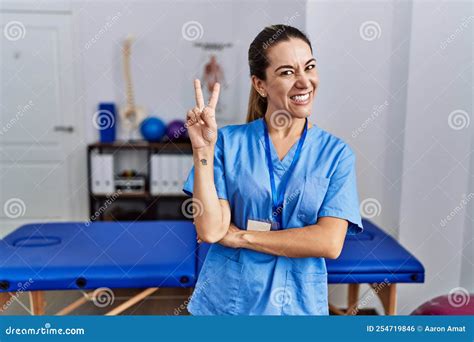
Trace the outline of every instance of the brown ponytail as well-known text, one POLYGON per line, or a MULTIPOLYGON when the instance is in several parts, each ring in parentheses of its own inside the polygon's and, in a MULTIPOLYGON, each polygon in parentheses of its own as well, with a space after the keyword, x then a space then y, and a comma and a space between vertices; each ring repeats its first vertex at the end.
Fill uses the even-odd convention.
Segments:
MULTIPOLYGON (((266 80, 266 70, 270 63, 267 57, 267 53, 269 48, 282 41, 287 41, 291 38, 297 38, 301 39, 307 43, 312 51, 312 47, 310 42, 306 35, 296 28, 286 25, 280 25, 267 26, 258 34, 249 47, 248 58, 251 76, 255 76, 262 80, 266 80)), ((255 120, 264 117, 267 109, 267 99, 262 97, 255 89, 252 84, 251 88, 248 106, 247 119, 247 123, 255 120)))
POLYGON ((264 98, 257 92, 253 86, 252 85, 250 92, 248 107, 247 117, 246 121, 247 123, 263 117, 265 115, 267 107, 267 103, 266 98, 264 98))

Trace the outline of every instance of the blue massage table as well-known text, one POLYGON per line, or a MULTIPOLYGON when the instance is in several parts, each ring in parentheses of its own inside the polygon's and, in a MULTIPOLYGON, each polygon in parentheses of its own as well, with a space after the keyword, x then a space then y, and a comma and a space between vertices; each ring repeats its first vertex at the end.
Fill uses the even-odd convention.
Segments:
MULTIPOLYGON (((72 290, 130 288, 141 288, 146 289, 106 314, 116 315, 163 287, 193 288, 209 246, 205 244, 197 244, 195 229, 191 221, 140 221, 134 222, 122 221, 118 222, 96 222, 90 223, 76 222, 29 224, 22 226, 0 241, 0 308, 19 292, 29 292, 32 314, 44 314, 44 303, 43 290, 72 290)), ((338 314, 357 314, 359 283, 369 283, 380 298, 387 314, 395 314, 396 283, 420 283, 424 281, 424 269, 420 262, 396 241, 369 221, 364 220, 364 233, 347 237, 341 256, 336 260, 327 260, 328 278, 329 283, 349 284, 349 294, 348 307, 346 312, 330 305, 331 312, 338 314)), ((59 312, 60 316, 69 313, 95 296, 101 295, 92 291, 59 312)))
MULTIPOLYGON (((31 310, 35 314, 44 314, 43 290, 71 290, 129 288, 145 288, 147 289, 107 314, 116 315, 162 287, 193 287, 196 281, 196 251, 197 245, 194 225, 188 221, 141 221, 133 222, 121 221, 119 222, 95 222, 91 223, 77 222, 34 224, 27 224, 17 229, 0 241, 0 292, 9 292, 10 296, 3 295, 3 303, 18 291, 29 290, 31 310)), ((92 291, 57 314, 63 315, 70 312, 94 297, 92 291)), ((95 294, 104 297, 111 294, 105 291, 95 294)), ((0 310, 3 304, 0 297, 0 310)))
POLYGON ((335 260, 326 260, 328 275, 328 283, 333 284, 349 284, 348 299, 348 306, 346 311, 342 312, 337 308, 330 305, 330 310, 337 314, 357 314, 359 305, 359 290, 361 282, 369 284, 382 303, 385 313, 389 315, 396 315, 396 289, 397 283, 424 283, 424 268, 420 261, 410 253, 393 238, 368 220, 363 220, 364 231, 356 235, 347 235, 341 255, 335 260))

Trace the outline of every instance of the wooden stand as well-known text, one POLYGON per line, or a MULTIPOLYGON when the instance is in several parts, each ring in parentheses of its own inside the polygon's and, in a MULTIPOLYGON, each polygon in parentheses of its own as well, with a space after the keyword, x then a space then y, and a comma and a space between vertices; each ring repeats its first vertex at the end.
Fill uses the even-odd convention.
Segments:
POLYGON ((45 309, 46 303, 44 299, 44 292, 42 291, 30 291, 29 293, 30 303, 30 307, 32 315, 44 315, 45 313, 45 309))
MULTIPOLYGON (((149 288, 144 290, 126 301, 110 311, 105 314, 111 316, 117 315, 159 290, 159 288, 149 288)), ((30 291, 29 294, 31 314, 34 315, 44 315, 46 303, 44 299, 44 291, 30 291)), ((84 295, 55 314, 59 316, 65 315, 70 313, 84 304, 92 300, 94 295, 93 291, 84 295)), ((9 301, 15 294, 3 292, 5 293, 0 293, 0 311, 3 311, 3 305, 9 301)))
MULTIPOLYGON (((397 299, 396 292, 396 284, 371 284, 371 288, 378 296, 383 306, 385 315, 395 315, 397 299)), ((348 308, 344 310, 329 304, 330 312, 337 315, 355 315, 358 311, 360 284, 349 284, 348 293, 348 308)), ((159 290, 159 288, 148 288, 139 293, 113 309, 106 313, 107 316, 113 316, 118 315, 142 300, 159 290)), ((31 315, 44 315, 46 303, 44 299, 44 291, 29 291, 31 315)), ((56 313, 56 315, 65 315, 70 313, 91 300, 94 296, 93 291, 83 296, 56 313)), ((0 311, 2 311, 4 306, 15 294, 9 293, 0 293, 0 311)))
MULTIPOLYGON (((372 290, 376 293, 380 300, 384 308, 385 315, 396 315, 396 284, 385 284, 384 283, 382 287, 381 284, 370 284, 372 290)), ((330 304, 329 305, 330 312, 337 315, 356 315, 358 311, 359 297, 360 284, 349 284, 348 289, 348 305, 346 310, 340 309, 330 304)))

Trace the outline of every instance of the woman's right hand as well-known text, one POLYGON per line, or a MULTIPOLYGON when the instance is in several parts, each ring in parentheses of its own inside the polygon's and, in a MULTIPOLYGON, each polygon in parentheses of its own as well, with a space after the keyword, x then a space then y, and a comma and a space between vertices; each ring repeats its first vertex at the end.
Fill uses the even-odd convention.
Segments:
POLYGON ((186 120, 188 132, 191 142, 193 150, 214 146, 217 140, 217 125, 215 117, 215 110, 219 95, 220 87, 219 83, 215 83, 212 93, 207 106, 204 106, 204 101, 200 82, 197 78, 194 82, 196 105, 195 107, 187 112, 186 120))

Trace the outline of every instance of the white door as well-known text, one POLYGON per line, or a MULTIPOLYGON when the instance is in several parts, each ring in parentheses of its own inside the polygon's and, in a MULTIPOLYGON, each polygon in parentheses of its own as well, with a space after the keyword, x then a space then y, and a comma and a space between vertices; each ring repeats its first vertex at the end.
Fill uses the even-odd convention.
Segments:
POLYGON ((67 14, 5 12, 0 12, 1 43, 0 48, 0 78, 1 82, 0 107, 0 238, 24 223, 71 220, 77 216, 75 198, 78 190, 84 192, 86 184, 77 184, 78 165, 82 165, 84 174, 87 166, 78 162, 78 157, 85 161, 85 148, 81 134, 82 130, 78 125, 78 115, 74 111, 76 107, 74 91, 74 67, 72 52, 71 16, 67 14))

